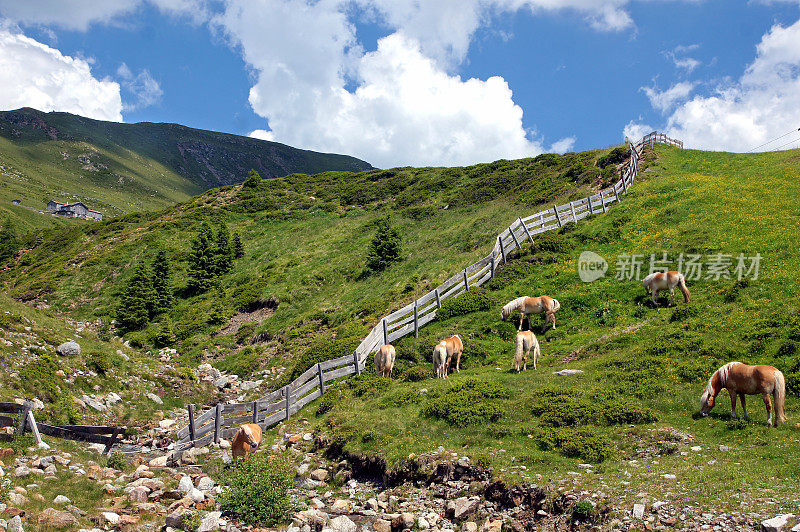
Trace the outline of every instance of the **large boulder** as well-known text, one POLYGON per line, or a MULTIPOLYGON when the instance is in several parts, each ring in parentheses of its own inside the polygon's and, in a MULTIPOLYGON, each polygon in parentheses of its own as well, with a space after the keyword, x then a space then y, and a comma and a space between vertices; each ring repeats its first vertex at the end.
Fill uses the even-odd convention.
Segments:
POLYGON ((65 511, 61 511, 51 508, 47 508, 41 512, 38 518, 38 525, 44 530, 67 528, 73 527, 78 525, 78 520, 70 513, 65 511))
POLYGON ((68 341, 59 345, 56 349, 57 354, 61 356, 79 356, 81 353, 81 349, 80 345, 76 342, 72 341, 68 341))

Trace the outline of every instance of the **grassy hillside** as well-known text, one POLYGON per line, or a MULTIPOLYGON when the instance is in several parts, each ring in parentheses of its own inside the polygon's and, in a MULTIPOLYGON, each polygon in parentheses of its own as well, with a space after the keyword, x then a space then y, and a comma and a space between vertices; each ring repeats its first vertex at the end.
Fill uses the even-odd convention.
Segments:
MULTIPOLYGON (((659 500, 746 513, 755 507, 773 513, 796 509, 800 487, 799 375, 800 371, 799 224, 798 152, 737 155, 658 147, 626 198, 610 212, 539 238, 489 284, 449 303, 444 317, 398 343, 397 379, 389 382, 367 375, 335 386, 302 413, 316 429, 330 432, 348 450, 380 453, 392 465, 440 446, 494 468, 502 476, 561 485, 567 481, 614 496, 619 504, 659 500), (743 283, 731 278, 689 280, 692 303, 652 307, 638 281, 615 278, 620 255, 643 254, 645 275, 650 256, 664 253, 677 265, 679 254, 731 255, 734 269, 737 255, 762 255, 759 277, 743 283), (730 420, 728 398, 722 396, 710 418, 697 418, 698 398, 711 372, 730 360, 772 364, 783 370, 789 383, 788 422, 777 430, 764 427, 764 409, 759 397, 749 397, 750 422, 730 420), (519 295, 544 293, 561 300, 557 329, 539 336, 543 354, 539 369, 519 374, 511 372, 515 326, 499 320, 500 306, 519 295), (457 333, 465 339, 464 370, 447 381, 431 380, 430 352, 437 339, 457 333), (607 277, 583 284, 577 274, 577 259, 582 251, 594 251, 610 261, 607 277), (563 378, 552 373, 563 368, 581 369, 585 373, 563 378)), ((177 304, 169 311, 182 364, 207 358, 245 375, 260 367, 289 367, 349 352, 381 315, 401 306, 487 252, 497 232, 519 216, 547 203, 581 197, 613 177, 614 168, 602 172, 596 165, 604 150, 452 169, 431 168, 292 176, 265 182, 258 188, 222 187, 159 213, 130 215, 111 222, 50 232, 24 244, 34 248, 1 276, 10 295, 82 318, 109 320, 121 289, 136 265, 164 249, 176 267, 177 304), (224 222, 244 236, 246 255, 207 293, 182 297, 189 245, 203 221, 224 222), (381 274, 364 275, 364 259, 377 220, 389 213, 403 240, 403 260, 381 274)), ((163 316, 128 338, 145 346, 156 339, 163 316)))
POLYGON ((81 201, 109 216, 138 211, 164 208, 210 188, 243 181, 250 169, 254 168, 264 177, 278 177, 297 172, 314 173, 330 170, 364 170, 370 168, 369 164, 349 156, 319 153, 246 137, 194 129, 174 124, 143 123, 131 124, 98 121, 66 113, 45 113, 27 108, 14 111, 0 112, 0 207, 20 228, 51 227, 60 223, 53 218, 9 205, 12 199, 21 199, 24 205, 42 209, 51 197, 61 201, 81 201))

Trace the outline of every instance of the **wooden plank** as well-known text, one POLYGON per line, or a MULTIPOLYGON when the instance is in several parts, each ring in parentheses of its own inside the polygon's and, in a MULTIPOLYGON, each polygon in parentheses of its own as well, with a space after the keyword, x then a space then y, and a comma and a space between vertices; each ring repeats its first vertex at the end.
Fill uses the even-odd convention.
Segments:
POLYGON ((252 414, 248 414, 244 415, 238 416, 233 417, 225 418, 222 423, 222 427, 227 427, 234 426, 238 427, 244 424, 252 422, 252 414))
POLYGON ((197 447, 201 447, 211 442, 213 438, 213 433, 210 433, 204 436, 203 436, 198 439, 191 442, 187 447, 195 446, 197 447))
POLYGON ((559 215, 558 208, 557 206, 554 206, 553 209, 555 216, 557 220, 558 226, 560 229, 563 225, 563 224, 559 215))
POLYGON ((258 401, 261 402, 272 402, 282 397, 283 395, 283 389, 279 389, 259 398, 258 401))
POLYGON ((453 286, 449 291, 442 295, 442 299, 446 299, 452 297, 453 297, 456 292, 460 293, 464 291, 464 287, 462 283, 457 285, 453 286))
MULTIPOLYGON (((316 369, 313 365, 302 374, 294 380, 291 384, 291 389, 295 389, 301 386, 307 382, 314 377, 316 369)), ((285 399, 285 392, 278 397, 285 399)))
POLYGON ((389 335, 390 343, 409 334, 413 333, 413 324, 410 324, 393 332, 389 335))
POLYGON ((434 300, 435 298, 435 291, 431 291, 417 299, 417 302, 420 307, 429 302, 434 300))
POLYGON ((0 402, 0 413, 17 413, 21 412, 23 406, 16 403, 10 402, 0 402))
POLYGON ((383 335, 384 345, 389 343, 389 334, 386 320, 384 319, 382 320, 383 326, 383 335))
POLYGON ((263 405, 259 402, 259 416, 262 417, 282 410, 285 406, 285 400, 281 399, 279 401, 263 405))
POLYGON ((440 293, 444 293, 444 291, 460 281, 461 279, 460 274, 455 274, 437 287, 440 293))
POLYGON ((573 220, 573 223, 577 223, 577 220, 575 211, 575 207, 572 201, 570 201, 569 205, 570 207, 573 220))
POLYGON ((483 284, 485 282, 490 279, 491 279, 491 273, 489 272, 490 273, 486 273, 483 277, 476 281, 475 282, 474 284, 479 285, 483 284))
POLYGON ((521 218, 522 223, 523 222, 531 222, 535 219, 536 219, 538 225, 539 220, 548 215, 551 211, 549 209, 546 211, 541 211, 531 215, 521 218))
POLYGON ((257 424, 258 412, 258 403, 257 401, 253 401, 251 406, 252 410, 251 417, 251 423, 255 424, 256 422, 257 424))
POLYGON ((250 409, 250 403, 230 403, 222 405, 222 415, 231 414, 237 414, 241 413, 246 412, 250 409))
POLYGON ((222 425, 222 405, 217 403, 216 410, 214 420, 214 443, 218 444, 220 440, 221 436, 220 432, 222 425))
POLYGON ((323 372, 322 366, 318 363, 317 366, 318 377, 318 381, 319 387, 321 392, 324 393, 325 389, 324 383, 323 372))
POLYGON ((291 388, 287 385, 285 388, 285 409, 284 416, 285 414, 285 419, 287 422, 290 418, 291 393, 291 388))
MULTIPOLYGON (((358 351, 354 349, 353 355, 355 372, 357 376, 361 374, 361 363, 358 351)), ((320 373, 320 389, 323 394, 324 392, 324 379, 320 373)))
POLYGON ((605 200, 603 195, 601 191, 600 198, 602 207, 602 211, 604 214, 607 210, 605 200))
POLYGON ((521 249, 521 246, 512 228, 509 228, 508 230, 514 242, 517 247, 517 249, 521 249))
POLYGON ((413 302, 391 313, 384 318, 386 321, 390 323, 396 319, 406 315, 413 310, 413 302))
POLYGON ((189 423, 188 427, 189 437, 190 440, 195 440, 196 436, 195 431, 195 404, 188 404, 189 423))
POLYGON ((469 285, 468 274, 466 268, 465 270, 464 268, 463 273, 465 288, 468 292, 469 290, 469 285))
POLYGON ((38 431, 42 434, 48 436, 76 441, 80 441, 90 443, 98 443, 106 445, 114 442, 115 438, 109 436, 80 432, 75 432, 59 426, 54 426, 38 422, 37 421, 36 426, 38 431))
POLYGON ((419 315, 418 310, 418 304, 416 300, 414 303, 414 332, 415 338, 418 338, 419 334, 419 325, 418 321, 419 315))
POLYGON ((28 409, 26 413, 28 426, 33 434, 37 444, 41 444, 42 442, 40 434, 37 425, 37 423, 34 418, 33 414, 32 409, 28 409))
POLYGON ((500 245, 500 250, 502 255, 503 263, 507 263, 507 260, 505 250, 502 239, 501 237, 498 237, 498 241, 500 245))
MULTIPOLYGON (((303 386, 297 389, 293 394, 295 398, 301 397, 313 389, 318 388, 318 379, 316 378, 310 381, 303 386)), ((348 364, 345 368, 352 370, 352 365, 348 364)))
POLYGON ((273 425, 286 419, 286 415, 285 411, 280 411, 264 418, 259 424, 263 427, 269 427, 273 425))
MULTIPOLYGON (((322 370, 326 370, 346 364, 352 362, 352 355, 348 354, 340 357, 322 362, 320 364, 322 370)), ((316 373, 316 369, 315 371, 312 373, 316 373)))
POLYGON ((339 378, 343 376, 349 375, 354 373, 354 368, 351 366, 347 366, 340 368, 324 373, 323 377, 325 382, 327 382, 339 378))
POLYGON ((388 328, 389 334, 391 337, 391 332, 400 328, 401 328, 407 324, 413 322, 414 318, 413 313, 411 313, 405 318, 392 323, 388 328))
POLYGON ((318 398, 322 395, 318 389, 312 393, 305 396, 298 400, 291 408, 293 413, 299 412, 305 405, 318 398))
POLYGON ((436 304, 437 308, 441 308, 441 301, 440 294, 438 288, 434 290, 436 298, 436 304))
POLYGON ((16 426, 17 422, 17 420, 15 417, 5 416, 0 415, 0 427, 12 427, 16 426))
POLYGON ((25 432, 28 419, 27 417, 27 413, 31 408, 30 404, 26 401, 22 406, 20 413, 18 426, 16 434, 17 437, 21 435, 25 432))
POLYGON ((495 252, 493 249, 492 254, 492 259, 490 264, 491 268, 491 278, 494 278, 495 274, 495 266, 496 268, 495 259, 495 252))

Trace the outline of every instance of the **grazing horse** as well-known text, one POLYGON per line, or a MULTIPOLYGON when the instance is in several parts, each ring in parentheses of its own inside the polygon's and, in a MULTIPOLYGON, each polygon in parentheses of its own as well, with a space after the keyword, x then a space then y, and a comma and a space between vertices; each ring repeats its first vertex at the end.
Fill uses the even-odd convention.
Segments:
POLYGON ((463 352, 463 343, 459 335, 454 335, 453 337, 445 339, 439 342, 433 351, 433 365, 437 378, 448 378, 449 368, 454 357, 456 361, 455 371, 460 373, 460 359, 463 352))
POLYGON ((552 324, 552 328, 556 329, 555 320, 555 312, 560 309, 560 303, 555 299, 548 296, 530 297, 522 296, 510 302, 504 306, 501 312, 501 318, 504 322, 509 317, 514 310, 520 310, 520 321, 518 331, 521 330, 524 317, 533 314, 538 314, 545 313, 546 319, 542 334, 547 328, 548 323, 552 324))
POLYGON ((751 366, 738 362, 730 362, 717 370, 709 380, 705 390, 701 397, 701 414, 706 417, 714 406, 716 397, 723 388, 728 390, 732 404, 732 418, 736 418, 737 394, 741 401, 745 419, 748 418, 745 401, 745 395, 762 395, 766 407, 768 426, 773 426, 772 405, 772 397, 775 404, 775 427, 787 420, 784 413, 785 399, 785 381, 783 373, 774 367, 766 365, 751 366))
POLYGON ((389 344, 385 344, 374 355, 375 368, 378 375, 382 377, 386 377, 391 378, 392 371, 396 356, 396 351, 395 347, 389 344))
POLYGON ((517 333, 516 342, 516 351, 514 363, 514 368, 519 374, 521 365, 523 370, 527 369, 528 356, 533 349, 533 361, 534 369, 537 369, 537 364, 540 354, 540 347, 538 341, 535 336, 531 331, 521 331, 517 333))
POLYGON ((687 304, 690 300, 690 293, 685 282, 685 276, 681 273, 677 271, 670 271, 666 272, 659 272, 648 275, 642 282, 647 292, 655 305, 659 291, 669 289, 670 293, 670 305, 674 304, 675 287, 677 286, 681 291, 687 304))
POLYGON ((254 451, 260 445, 262 438, 262 430, 260 426, 256 424, 243 424, 235 434, 232 441, 232 452, 234 460, 246 457, 246 455, 254 451))

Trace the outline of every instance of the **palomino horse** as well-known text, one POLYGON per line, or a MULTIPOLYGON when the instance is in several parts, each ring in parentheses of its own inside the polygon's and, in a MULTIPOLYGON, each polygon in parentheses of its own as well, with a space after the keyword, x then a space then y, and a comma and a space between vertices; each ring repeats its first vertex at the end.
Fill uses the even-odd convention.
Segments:
POLYGON ((684 275, 677 271, 670 271, 666 272, 659 272, 648 275, 642 282, 647 292, 655 305, 659 291, 669 289, 670 293, 670 305, 674 304, 675 287, 677 286, 681 291, 687 304, 690 300, 690 293, 686 285, 684 275))
POLYGON ((234 460, 246 457, 246 455, 254 451, 260 445, 262 438, 262 430, 260 426, 256 424, 243 424, 235 434, 232 441, 232 452, 234 460))
POLYGON ((709 380, 705 390, 701 397, 701 414, 706 417, 714 406, 716 397, 723 388, 728 390, 732 404, 732 418, 736 418, 737 394, 741 401, 745 419, 748 418, 745 401, 745 395, 762 395, 766 407, 768 426, 773 426, 772 405, 772 397, 775 404, 775 427, 787 420, 784 413, 785 399, 785 382, 783 373, 774 367, 766 365, 751 366, 738 362, 730 362, 717 370, 709 380))
POLYGON ((501 312, 501 318, 504 322, 514 310, 520 310, 520 321, 518 331, 521 330, 524 317, 533 314, 538 314, 545 313, 546 318, 544 327, 542 333, 546 330, 548 323, 552 324, 552 328, 556 329, 554 313, 560 309, 560 303, 555 299, 548 296, 530 297, 522 296, 510 302, 504 306, 501 312))
POLYGON ((463 343, 459 335, 454 335, 453 337, 442 340, 433 350, 433 366, 437 378, 448 378, 449 368, 454 357, 456 361, 455 371, 460 373, 460 359, 463 352, 463 343))
POLYGON ((518 373, 522 370, 527 370, 527 365, 528 357, 533 349, 533 361, 534 369, 537 369, 537 364, 540 354, 540 347, 538 341, 535 336, 531 331, 521 331, 517 333, 516 342, 516 352, 514 362, 514 368, 518 373))
POLYGON ((375 368, 378 375, 382 377, 386 377, 390 378, 391 376, 396 356, 396 351, 395 347, 389 344, 387 344, 382 346, 374 355, 375 368))

